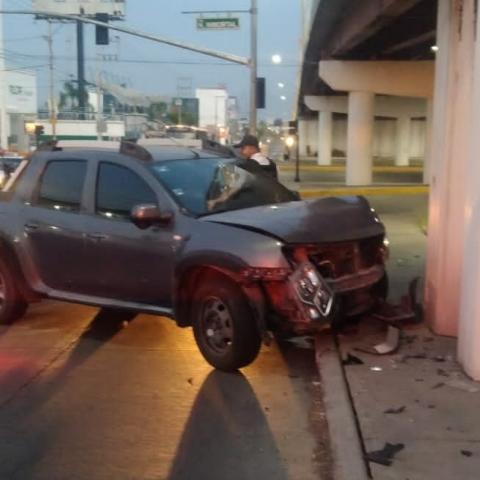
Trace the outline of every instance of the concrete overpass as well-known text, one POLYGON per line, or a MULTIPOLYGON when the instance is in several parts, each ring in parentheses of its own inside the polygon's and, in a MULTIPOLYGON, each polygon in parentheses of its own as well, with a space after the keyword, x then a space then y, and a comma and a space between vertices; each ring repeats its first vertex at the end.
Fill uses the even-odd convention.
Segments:
POLYGON ((354 2, 346 0, 310 0, 305 7, 307 12, 304 61, 302 70, 299 103, 300 150, 303 155, 316 153, 320 165, 330 165, 333 149, 347 153, 347 184, 362 185, 371 183, 372 155, 393 156, 396 165, 408 165, 411 157, 424 159, 430 123, 425 120, 431 117, 431 98, 433 94, 433 68, 436 20, 436 0, 362 0, 354 2))
MULTIPOLYGON (((458 357, 469 375, 480 381, 480 96, 480 11, 477 0, 311 0, 308 6, 309 17, 299 99, 299 115, 301 130, 317 119, 318 158, 320 163, 329 163, 331 156, 332 125, 338 116, 346 116, 348 124, 346 144, 347 162, 347 184, 367 184, 371 181, 372 151, 374 140, 374 121, 392 115, 396 124, 396 163, 405 162, 405 149, 411 141, 412 119, 422 113, 431 129, 426 127, 426 180, 430 185, 430 206, 425 301, 427 318, 437 333, 458 336, 458 357)), ((303 131, 303 144, 307 137, 303 131)))

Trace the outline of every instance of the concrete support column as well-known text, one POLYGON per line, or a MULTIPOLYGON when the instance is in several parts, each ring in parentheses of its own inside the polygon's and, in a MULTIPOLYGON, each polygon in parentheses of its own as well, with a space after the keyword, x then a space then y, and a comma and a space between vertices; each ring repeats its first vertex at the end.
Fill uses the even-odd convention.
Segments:
MULTIPOLYGON (((470 266, 478 259, 478 244, 465 254, 465 230, 466 182, 470 179, 475 180, 466 161, 469 157, 471 137, 479 136, 472 122, 472 87, 479 88, 473 83, 474 47, 474 0, 463 0, 463 8, 458 8, 458 0, 445 0, 438 3, 437 43, 438 47, 436 66, 432 139, 432 151, 431 178, 425 304, 427 318, 436 333, 447 335, 459 335, 460 302, 462 278, 464 279, 463 286, 468 285, 464 272, 464 261, 470 266)), ((463 293, 471 301, 478 302, 478 272, 471 272, 472 289, 469 294, 463 293)), ((467 339, 476 342, 476 361, 480 362, 480 328, 476 326, 471 330, 465 327, 464 332, 476 333, 475 340, 467 339)), ((480 316, 473 310, 474 317, 465 318, 467 322, 480 322, 480 316)), ((471 359, 459 352, 466 368, 471 359)), ((464 312, 471 311, 465 306, 464 312)), ((470 301, 464 300, 466 306, 470 301)), ((474 190, 479 190, 476 184, 474 190)))
POLYGON ((347 143, 347 164, 346 181, 347 185, 368 185, 372 183, 372 150, 374 118, 374 106, 375 94, 368 92, 358 92, 354 91, 349 94, 348 126, 347 143))
POLYGON ((407 116, 400 116, 397 120, 397 132, 396 149, 395 166, 408 166, 410 158, 411 124, 411 119, 407 116))
MULTIPOLYGON (((480 174, 480 165, 478 161, 478 154, 480 146, 480 88, 480 40, 478 32, 473 42, 473 70, 472 87, 470 99, 471 105, 471 117, 464 119, 464 126, 469 129, 469 150, 467 156, 465 187, 465 202, 463 214, 465 238, 463 268, 461 279, 461 290, 460 311, 458 357, 469 376, 480 381, 480 257, 478 252, 480 243, 480 191, 478 185, 480 174)), ((477 16, 472 23, 476 22, 477 32, 480 25, 480 12, 477 11, 477 16)))
POLYGON ((433 149, 432 142, 433 141, 432 134, 433 110, 433 99, 428 97, 427 102, 426 129, 425 149, 424 160, 423 183, 429 185, 431 181, 431 171, 433 159, 432 156, 433 149))
POLYGON ((333 130, 333 116, 331 112, 327 112, 319 111, 318 130, 318 165, 331 165, 332 161, 333 130))

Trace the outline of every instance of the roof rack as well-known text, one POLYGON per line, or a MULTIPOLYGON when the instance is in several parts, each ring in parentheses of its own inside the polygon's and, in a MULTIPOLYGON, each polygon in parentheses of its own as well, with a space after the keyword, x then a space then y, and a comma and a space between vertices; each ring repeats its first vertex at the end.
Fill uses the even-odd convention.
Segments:
POLYGON ((137 159, 143 161, 152 161, 153 159, 152 155, 146 149, 132 141, 111 142, 109 141, 62 141, 53 140, 44 142, 37 147, 37 151, 46 152, 62 151, 65 149, 104 149, 116 151, 120 153, 137 159))

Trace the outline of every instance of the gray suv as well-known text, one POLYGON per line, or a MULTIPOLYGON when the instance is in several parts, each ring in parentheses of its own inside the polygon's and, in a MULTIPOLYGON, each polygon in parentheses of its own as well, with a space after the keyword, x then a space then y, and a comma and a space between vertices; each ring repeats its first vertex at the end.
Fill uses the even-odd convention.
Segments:
POLYGON ((268 340, 272 331, 288 334, 315 333, 340 318, 358 315, 369 310, 386 295, 387 281, 384 264, 387 253, 384 243, 385 229, 366 200, 360 197, 328 198, 300 202, 297 195, 261 172, 249 170, 241 160, 206 151, 176 147, 143 147, 125 142, 113 148, 60 148, 54 145, 41 149, 19 168, 0 200, 0 322, 11 322, 25 313, 28 303, 48 298, 172 317, 180 327, 193 327, 196 342, 206 360, 215 367, 227 371, 244 367, 256 359, 262 340, 268 340))

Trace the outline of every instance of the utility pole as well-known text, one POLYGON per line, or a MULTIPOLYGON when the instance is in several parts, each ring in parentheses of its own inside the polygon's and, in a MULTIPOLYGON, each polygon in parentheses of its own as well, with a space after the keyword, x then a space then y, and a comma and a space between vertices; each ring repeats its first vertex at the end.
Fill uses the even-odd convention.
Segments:
POLYGON ((50 121, 52 128, 52 133, 53 141, 57 139, 56 125, 57 125, 56 103, 55 98, 54 71, 54 65, 53 42, 52 25, 51 21, 48 21, 48 36, 47 38, 49 50, 49 71, 50 77, 49 81, 50 99, 50 121))
POLYGON ((85 119, 86 105, 86 93, 85 88, 86 84, 85 79, 85 66, 84 43, 84 22, 78 19, 77 22, 77 68, 78 90, 78 102, 80 114, 79 119, 83 120, 85 119))
POLYGON ((257 36, 258 30, 258 15, 257 0, 251 0, 251 47, 250 70, 250 113, 249 130, 252 135, 256 134, 257 124, 257 64, 258 60, 257 53, 257 44, 258 40, 257 36))
POLYGON ((96 116, 97 136, 97 140, 103 140, 103 126, 104 122, 103 113, 103 97, 102 99, 103 92, 101 86, 101 75, 99 67, 99 54, 97 54, 96 71, 96 104, 97 102, 96 108, 97 112, 96 116))

